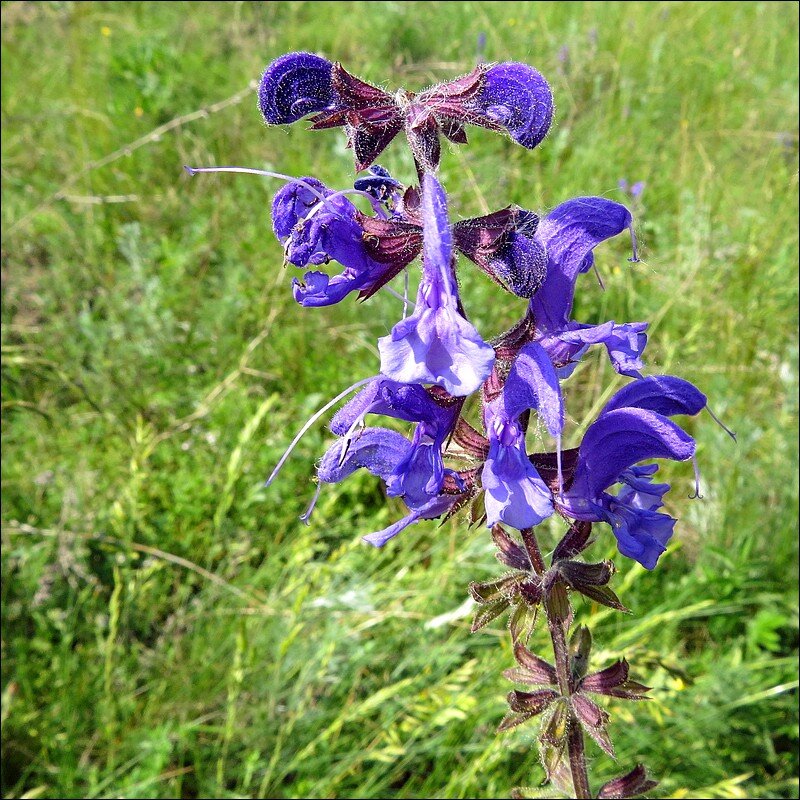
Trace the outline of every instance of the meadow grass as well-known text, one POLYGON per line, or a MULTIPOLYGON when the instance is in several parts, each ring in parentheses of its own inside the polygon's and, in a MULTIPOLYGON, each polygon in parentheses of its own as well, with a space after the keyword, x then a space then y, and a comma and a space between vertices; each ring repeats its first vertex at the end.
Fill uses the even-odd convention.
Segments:
MULTIPOLYGON (((275 182, 234 175, 188 177, 181 165, 238 164, 318 177, 339 188, 353 182, 352 162, 339 133, 263 128, 249 86, 272 57, 296 48, 320 52, 372 81, 415 89, 471 69, 484 32, 486 60, 528 60, 551 80, 558 105, 556 125, 533 154, 485 131, 470 131, 470 147, 445 149, 440 175, 457 218, 513 202, 542 212, 577 194, 598 194, 625 202, 617 180, 647 182, 635 209, 644 262, 630 267, 622 236, 597 250, 605 293, 586 275, 573 314, 583 322, 652 320, 648 371, 674 373, 696 382, 739 437, 735 446, 705 414, 685 423, 698 442, 704 500, 690 500, 691 467, 664 466, 674 485, 668 510, 680 519, 673 545, 652 574, 618 556, 615 585, 632 616, 580 602, 576 613, 594 629, 598 666, 626 654, 653 692, 649 703, 612 709, 618 766, 589 744, 595 785, 643 760, 661 782, 655 797, 797 797, 798 497, 797 5, 792 3, 55 3, 2 4, 2 256, 3 278, 2 789, 4 797, 503 797, 513 785, 538 786, 544 775, 532 749, 535 727, 496 736, 508 686, 499 673, 513 662, 502 620, 471 636, 466 584, 500 573, 486 532, 458 522, 420 525, 377 552, 359 541, 402 513, 368 474, 325 489, 310 528, 297 520, 313 492, 312 466, 331 438, 321 423, 308 434, 269 491, 262 483, 305 417, 346 386, 377 371, 375 341, 399 318, 400 302, 387 294, 318 311, 294 306, 268 214, 275 182)), ((585 361, 568 384, 569 446, 620 381, 597 355, 585 361)), ((462 286, 472 318, 487 335, 507 327, 523 308, 466 268, 462 286)), ((413 167, 399 140, 380 159, 398 178, 413 181, 413 167)), ((590 555, 614 557, 613 536, 603 530, 590 555)))

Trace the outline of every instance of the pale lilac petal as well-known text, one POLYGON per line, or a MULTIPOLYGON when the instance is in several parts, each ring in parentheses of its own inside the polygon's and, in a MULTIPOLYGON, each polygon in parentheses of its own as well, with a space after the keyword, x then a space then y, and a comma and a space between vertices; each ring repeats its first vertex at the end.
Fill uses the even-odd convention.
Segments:
POLYGON ((648 328, 648 322, 628 323, 614 326, 612 333, 604 342, 607 349, 612 366, 618 373, 630 377, 640 377, 640 370, 644 367, 641 357, 647 342, 647 336, 644 331, 648 328))
POLYGON ((564 405, 558 378, 549 356, 543 347, 537 342, 531 342, 523 347, 516 358, 505 383, 502 396, 503 407, 509 419, 516 419, 520 414, 529 409, 536 409, 542 418, 550 434, 559 437, 564 425, 564 405))
POLYGON ((389 335, 378 340, 382 373, 391 379, 403 383, 431 383, 441 386, 453 396, 466 396, 477 390, 490 373, 495 359, 494 349, 484 341, 473 325, 450 306, 440 306, 436 308, 424 308, 397 324, 389 335))
POLYGON ((605 345, 612 365, 618 373, 631 377, 639 377, 643 364, 640 358, 648 341, 644 331, 648 328, 648 323, 628 323, 620 324, 610 321, 599 325, 590 325, 573 322, 567 323, 564 328, 543 335, 539 341, 548 353, 554 364, 558 365, 558 374, 561 381, 569 377, 588 347, 597 344, 605 345))
POLYGON ((385 479, 389 477, 410 450, 411 444, 406 438, 396 432, 380 428, 370 428, 361 433, 359 437, 350 442, 339 440, 329 448, 321 460, 317 471, 320 480, 327 483, 337 483, 352 474, 356 469, 365 468, 375 475, 385 479))
POLYGON ((493 442, 481 474, 481 482, 485 492, 484 499, 488 528, 500 522, 518 529, 533 527, 553 513, 552 495, 525 453, 523 437, 519 446, 506 446, 497 441, 493 442))
POLYGON ((303 307, 325 307, 339 302, 352 292, 360 289, 368 283, 369 275, 355 273, 349 269, 332 277, 323 272, 305 272, 302 282, 294 277, 292 281, 292 291, 295 301, 303 307))
POLYGON ((427 267, 449 271, 453 252, 453 235, 449 224, 446 194, 441 185, 431 173, 426 173, 422 182, 422 190, 421 210, 423 221, 423 257, 427 267))

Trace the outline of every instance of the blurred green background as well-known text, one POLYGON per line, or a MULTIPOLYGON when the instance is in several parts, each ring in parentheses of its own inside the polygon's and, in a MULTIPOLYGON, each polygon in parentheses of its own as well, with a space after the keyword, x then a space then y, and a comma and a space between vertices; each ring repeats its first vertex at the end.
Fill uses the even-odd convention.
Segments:
MULTIPOLYGON (((399 318, 401 303, 389 295, 318 310, 296 308, 268 216, 276 181, 232 175, 187 177, 181 165, 238 164, 318 177, 338 188, 355 178, 341 132, 264 128, 250 86, 268 61, 290 49, 314 50, 387 87, 419 88, 469 70, 477 59, 528 61, 549 77, 557 100, 556 126, 532 154, 487 131, 472 130, 469 147, 446 147, 440 172, 456 219, 514 202, 543 212, 573 195, 597 194, 632 203, 617 181, 647 182, 634 206, 644 262, 631 268, 623 236, 596 251, 606 291, 589 275, 581 281, 574 317, 584 322, 652 319, 648 371, 676 373, 697 383, 739 438, 735 446, 705 413, 685 424, 698 441, 705 499, 692 501, 690 465, 663 466, 674 486, 667 509, 680 519, 671 548, 651 574, 619 556, 615 587, 634 614, 625 617, 579 601, 576 613, 595 630, 597 667, 625 654, 654 693, 650 703, 612 708, 618 766, 589 744, 595 785, 643 760, 661 782, 655 797, 797 797, 798 17, 796 3, 17 3, 2 4, 2 247, 3 287, 2 780, 4 797, 503 797, 515 785, 537 786, 543 778, 530 727, 495 736, 509 685, 499 673, 514 663, 502 620, 471 636, 467 582, 500 574, 487 533, 459 523, 414 527, 378 553, 358 539, 402 514, 368 474, 324 490, 311 528, 297 521, 313 491, 312 466, 331 438, 321 423, 306 436, 273 488, 261 484, 308 414, 353 381, 377 372, 376 340, 399 318)), ((619 381, 599 353, 588 358, 567 385, 570 445, 619 381)), ((462 270, 466 308, 486 336, 505 328, 523 307, 468 268, 462 270)), ((380 160, 404 181, 414 180, 409 155, 399 138, 380 160)), ((590 556, 614 557, 613 537, 604 529, 590 556)), ((539 631, 532 646, 546 652, 546 635, 539 631)))

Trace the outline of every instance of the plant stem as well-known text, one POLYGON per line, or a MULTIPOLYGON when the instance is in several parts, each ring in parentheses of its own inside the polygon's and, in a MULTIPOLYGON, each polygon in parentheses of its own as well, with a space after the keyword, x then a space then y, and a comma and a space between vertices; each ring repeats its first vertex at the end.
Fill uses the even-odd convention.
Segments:
MULTIPOLYGON (((591 797, 586 763, 583 732, 579 721, 571 711, 567 731, 567 746, 575 796, 580 800, 591 797)), ((569 655, 566 640, 564 624, 560 620, 554 619, 548 612, 548 626, 551 637, 555 659, 555 666, 561 692, 565 697, 569 697, 572 693, 573 684, 570 676, 569 655)))
MULTIPOLYGON (((586 762, 583 732, 579 721, 571 710, 567 730, 567 745, 570 768, 576 800, 587 800, 591 795, 586 762)), ((573 691, 573 681, 571 676, 565 626, 565 622, 551 614, 547 603, 543 603, 553 648, 555 665, 560 691, 565 698, 569 698, 573 691)), ((522 536, 534 569, 538 574, 543 574, 547 568, 533 530, 522 530, 522 536)))

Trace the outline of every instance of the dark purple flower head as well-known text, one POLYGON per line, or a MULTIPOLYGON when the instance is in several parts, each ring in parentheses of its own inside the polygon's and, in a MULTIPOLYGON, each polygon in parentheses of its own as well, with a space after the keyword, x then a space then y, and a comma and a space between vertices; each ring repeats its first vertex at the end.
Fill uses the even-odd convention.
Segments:
POLYGON ((309 53, 299 52, 284 55, 272 62, 263 73, 259 88, 259 107, 266 122, 273 125, 292 123, 310 114, 320 112, 330 107, 334 99, 332 83, 332 73, 333 65, 325 59, 309 53))
POLYGON ((484 341, 462 314, 453 268, 453 236, 448 222, 446 196, 438 181, 428 173, 423 180, 422 209, 424 234, 423 255, 423 274, 413 315, 396 324, 390 335, 379 339, 382 373, 391 379, 404 383, 429 383, 441 386, 453 396, 466 396, 477 390, 490 372, 495 358, 493 348, 484 341))
POLYGON ((416 161, 425 171, 436 170, 440 156, 440 134, 455 143, 466 143, 465 123, 496 130, 506 129, 514 140, 530 150, 545 137, 552 120, 553 104, 549 86, 539 73, 527 65, 511 62, 494 65, 480 65, 471 73, 437 85, 419 94, 403 90, 390 94, 351 75, 341 65, 307 53, 291 53, 280 57, 266 68, 259 89, 259 105, 268 124, 289 124, 311 113, 314 129, 344 127, 355 156, 357 171, 367 168, 400 131, 404 130, 416 161))
POLYGON ((300 267, 323 265, 334 259, 344 267, 342 272, 332 278, 320 271, 305 272, 303 281, 293 280, 293 294, 298 303, 305 306, 325 306, 338 302, 350 292, 362 290, 380 277, 384 268, 370 257, 364 244, 362 228, 357 219, 357 209, 345 196, 335 194, 314 178, 286 184, 275 196, 272 207, 273 225, 276 234, 283 245, 286 259, 291 264, 300 267), (310 193, 308 186, 312 186, 324 199, 310 193))
POLYGON ((528 149, 533 149, 544 139, 551 125, 554 110, 552 93, 548 84, 538 71, 527 65, 515 62, 505 62, 493 66, 486 72, 484 84, 480 93, 473 103, 473 108, 485 115, 486 119, 506 129, 515 141, 528 149))
POLYGON ((641 356, 647 341, 647 322, 618 324, 612 321, 597 325, 581 324, 570 319, 576 285, 579 275, 591 269, 594 263, 593 250, 597 245, 627 229, 632 230, 632 219, 629 211, 622 205, 599 197, 583 197, 565 202, 540 220, 532 240, 546 255, 546 275, 540 287, 532 297, 528 312, 535 328, 535 337, 549 354, 562 379, 568 377, 583 354, 592 345, 603 344, 607 349, 612 365, 620 374, 639 378, 642 365, 641 356))

